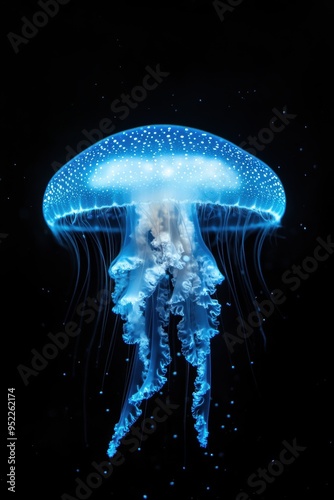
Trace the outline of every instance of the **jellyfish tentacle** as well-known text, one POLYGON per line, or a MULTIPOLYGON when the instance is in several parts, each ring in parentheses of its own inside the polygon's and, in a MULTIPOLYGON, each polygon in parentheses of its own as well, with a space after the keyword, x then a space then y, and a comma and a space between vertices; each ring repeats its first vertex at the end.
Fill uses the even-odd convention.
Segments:
POLYGON ((123 321, 123 340, 129 344, 139 344, 139 357, 143 363, 142 386, 138 386, 138 395, 132 394, 132 400, 143 399, 143 394, 152 394, 166 381, 164 374, 166 370, 165 366, 170 362, 168 342, 168 337, 164 330, 169 321, 169 311, 166 306, 169 290, 169 280, 166 270, 167 265, 164 259, 158 259, 158 254, 151 241, 149 229, 153 223, 143 215, 143 211, 139 207, 129 210, 127 220, 128 225, 127 234, 127 243, 117 258, 110 267, 109 273, 115 282, 115 290, 112 296, 115 304, 113 310, 116 314, 120 314, 123 321), (161 347, 161 362, 156 362, 155 351, 159 351, 158 346, 161 347))
MULTIPOLYGON (((166 376, 167 367, 171 361, 168 336, 164 329, 168 325, 170 312, 166 305, 168 301, 169 287, 169 277, 164 266, 157 264, 157 256, 152 250, 149 240, 144 238, 143 222, 139 217, 136 238, 129 237, 128 242, 110 268, 109 273, 115 282, 115 290, 113 294, 114 305, 113 310, 116 314, 120 314, 124 322, 123 329, 123 339, 125 343, 136 344, 135 361, 120 418, 114 429, 114 434, 108 448, 108 454, 111 458, 116 452, 121 440, 128 432, 130 428, 142 413, 139 407, 143 400, 149 398, 155 393, 160 390, 166 381, 166 376)), ((130 224, 137 218, 132 212, 130 224)))
POLYGON ((130 401, 137 404, 141 403, 143 399, 148 399, 160 389, 164 385, 167 380, 166 376, 167 368, 171 361, 168 339, 168 335, 164 329, 168 323, 163 305, 166 300, 166 293, 168 289, 168 277, 166 274, 156 288, 153 294, 145 300, 145 334, 146 338, 140 347, 143 351, 139 353, 139 357, 143 362, 145 367, 142 376, 143 381, 141 385, 137 387, 137 391, 131 395, 130 401))
POLYGON ((143 400, 149 398, 155 393, 160 390, 166 381, 166 376, 167 367, 171 360, 167 333, 163 330, 166 323, 166 317, 161 305, 166 302, 166 283, 169 281, 167 275, 156 288, 154 292, 146 301, 146 312, 152 309, 158 311, 161 306, 161 312, 158 317, 154 314, 147 314, 145 319, 142 313, 138 322, 133 327, 136 332, 135 336, 126 335, 124 340, 128 343, 136 343, 135 360, 125 400, 125 403, 122 409, 119 421, 115 426, 114 430, 114 434, 109 445, 108 454, 111 458, 115 453, 123 437, 129 432, 131 427, 139 417, 142 412, 139 407, 143 400), (152 321, 151 316, 157 318, 152 321))
POLYGON ((174 203, 141 206, 129 211, 126 242, 120 254, 111 266, 109 273, 116 283, 113 298, 115 304, 113 311, 121 316, 124 322, 123 331, 123 338, 126 343, 137 344, 136 359, 127 392, 125 403, 108 449, 108 455, 113 457, 123 437, 141 414, 140 404, 159 390, 165 384, 167 367, 171 360, 168 342, 168 336, 165 329, 168 324, 170 313, 183 316, 178 325, 178 336, 182 345, 182 352, 188 362, 197 369, 192 407, 199 443, 203 446, 207 445, 211 379, 210 350, 210 339, 219 332, 217 318, 220 313, 220 306, 217 300, 212 298, 217 286, 224 278, 218 269, 214 259, 202 238, 198 223, 196 209, 190 205, 180 206, 174 203))
POLYGON ((133 387, 135 387, 141 382, 142 366, 138 353, 139 349, 139 345, 137 345, 134 355, 134 363, 131 374, 131 378, 127 393, 118 423, 114 426, 114 432, 107 451, 108 457, 113 457, 117 451, 122 439, 129 431, 132 425, 135 423, 142 413, 142 411, 137 404, 132 403, 129 396, 133 391, 133 387))
POLYGON ((218 333, 218 325, 217 318, 220 312, 220 306, 218 302, 210 297, 209 294, 201 294, 197 291, 190 294, 182 303, 176 302, 172 307, 173 314, 181 314, 182 318, 178 325, 178 337, 181 342, 182 348, 182 353, 190 364, 197 368, 197 375, 194 383, 194 387, 192 409, 192 413, 195 420, 195 427, 198 433, 198 440, 201 446, 205 447, 207 443, 208 433, 208 423, 210 403, 211 387, 211 374, 210 339, 218 333))
POLYGON ((194 384, 192 411, 200 445, 204 447, 207 445, 208 431, 208 424, 211 389, 211 370, 210 339, 218 333, 218 317, 220 313, 220 305, 217 300, 212 298, 217 286, 225 279, 220 272, 212 255, 202 239, 197 218, 197 213, 193 208, 183 215, 187 222, 187 233, 191 243, 189 253, 184 259, 187 263, 182 270, 174 270, 173 284, 174 290, 170 302, 172 314, 183 316, 178 325, 178 336, 182 346, 182 353, 190 364, 197 368, 197 375, 194 384))
POLYGON ((207 313, 203 307, 197 304, 190 298, 186 300, 185 308, 187 311, 178 325, 178 336, 182 345, 182 353, 188 362, 197 369, 197 373, 194 385, 192 408, 192 414, 195 420, 195 427, 198 432, 198 440, 201 446, 205 447, 207 443, 208 431, 208 425, 211 390, 211 373, 210 342, 211 338, 219 332, 208 324, 207 313))

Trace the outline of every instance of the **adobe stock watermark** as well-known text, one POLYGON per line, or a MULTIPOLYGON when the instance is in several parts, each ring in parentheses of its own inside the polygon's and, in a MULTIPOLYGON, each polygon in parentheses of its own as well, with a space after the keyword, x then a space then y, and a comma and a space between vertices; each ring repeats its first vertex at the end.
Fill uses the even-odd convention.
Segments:
MULTIPOLYGON (((76 337, 82 332, 78 322, 74 321, 70 321, 65 324, 63 331, 54 334, 51 332, 47 333, 48 341, 39 351, 35 348, 31 349, 32 358, 28 366, 20 363, 17 368, 25 386, 29 385, 30 377, 36 377, 48 366, 50 361, 54 359, 58 356, 59 352, 64 350, 68 345, 71 339, 76 337)), ((87 324, 91 323, 101 311, 111 303, 111 292, 106 289, 101 289, 95 298, 87 297, 85 301, 80 303, 76 308, 76 313, 79 317, 84 318, 84 322, 87 324)))
POLYGON ((233 12, 236 9, 234 8, 238 6, 244 1, 242 0, 228 0, 225 2, 219 0, 215 0, 211 3, 215 9, 215 10, 218 15, 221 22, 225 21, 225 14, 233 12))
MULTIPOLYGON (((225 331, 223 336, 229 351, 233 354, 236 346, 244 343, 256 330, 262 326, 263 322, 271 316, 276 311, 276 306, 281 305, 287 300, 287 296, 284 290, 280 288, 276 288, 270 294, 270 298, 259 301, 253 301, 254 308, 245 319, 238 315, 237 320, 238 325, 234 334, 225 331)), ((319 236, 316 240, 318 244, 314 249, 313 255, 305 257, 300 265, 294 265, 283 273, 281 277, 282 283, 287 286, 290 291, 294 292, 298 290, 303 282, 309 278, 318 268, 320 263, 326 261, 334 252, 334 242, 329 234, 325 240, 319 236)))
POLYGON ((43 10, 39 10, 34 13, 31 20, 24 16, 21 18, 22 24, 20 35, 12 32, 7 33, 7 37, 16 55, 19 51, 21 45, 27 45, 31 39, 32 39, 39 33, 40 29, 45 27, 48 23, 50 19, 54 18, 59 12, 61 6, 68 4, 71 0, 40 0, 36 3, 43 10))
MULTIPOLYGON (((116 115, 119 120, 125 120, 129 115, 131 111, 147 98, 149 92, 155 90, 171 73, 161 70, 160 64, 157 64, 154 70, 150 65, 145 66, 146 73, 142 80, 141 84, 133 87, 130 93, 122 93, 120 97, 112 101, 110 108, 112 112, 116 115)), ((98 127, 91 130, 82 129, 81 133, 86 138, 78 142, 75 149, 69 145, 65 146, 66 155, 64 164, 91 145, 107 136, 111 135, 116 130, 116 126, 108 116, 100 120, 98 127)), ((51 165, 55 172, 64 165, 60 162, 54 161, 51 165)))
MULTIPOLYGON (((164 401, 158 397, 154 400, 156 404, 151 416, 144 419, 140 425, 133 425, 130 429, 129 433, 121 440, 121 444, 126 447, 131 454, 139 449, 142 442, 146 441, 149 435, 151 435, 156 431, 158 424, 165 422, 172 413, 179 408, 180 404, 172 404, 168 398, 164 401)), ((61 497, 62 500, 85 500, 89 498, 93 492, 103 484, 106 479, 110 478, 114 470, 125 462, 126 458, 122 451, 117 451, 115 455, 108 461, 103 461, 99 463, 93 461, 91 465, 94 472, 90 472, 84 480, 79 477, 75 479, 76 487, 74 496, 64 493, 61 497)))
POLYGON ((282 112, 275 108, 272 109, 273 115, 269 121, 268 127, 265 127, 259 130, 258 134, 254 136, 249 135, 246 141, 242 141, 239 145, 243 149, 253 155, 256 156, 259 151, 263 151, 268 144, 272 142, 277 134, 283 132, 289 123, 297 117, 297 114, 287 113, 285 105, 282 112))
POLYGON ((303 451, 307 450, 307 447, 299 445, 296 438, 294 438, 291 444, 285 440, 282 442, 283 446, 278 459, 270 461, 267 466, 267 468, 258 468, 256 472, 250 475, 247 480, 247 485, 253 490, 249 493, 242 491, 236 496, 236 500, 249 500, 253 494, 261 494, 266 490, 267 486, 271 484, 280 476, 284 473, 286 466, 293 464, 303 451))

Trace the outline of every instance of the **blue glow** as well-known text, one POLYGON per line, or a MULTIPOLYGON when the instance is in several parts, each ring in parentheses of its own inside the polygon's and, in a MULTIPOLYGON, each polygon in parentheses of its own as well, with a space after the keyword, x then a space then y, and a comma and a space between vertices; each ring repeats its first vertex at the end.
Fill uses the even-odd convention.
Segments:
POLYGON ((122 247, 118 256, 114 256, 109 268, 109 275, 114 281, 113 312, 123 318, 123 342, 136 345, 136 357, 122 410, 108 449, 109 458, 115 454, 123 438, 141 414, 140 404, 155 394, 164 386, 171 357, 167 330, 171 314, 180 317, 177 332, 183 356, 197 371, 193 395, 192 410, 200 446, 207 446, 211 382, 210 341, 218 332, 221 306, 214 297, 217 286, 223 282, 224 278, 209 247, 203 240, 204 233, 216 233, 218 239, 226 233, 258 229, 264 236, 269 229, 278 225, 285 210, 285 193, 281 182, 271 168, 240 148, 222 138, 204 131, 178 125, 149 125, 121 132, 100 141, 78 155, 59 170, 48 184, 43 201, 44 218, 57 238, 72 243, 71 233, 106 233, 114 236, 115 231, 122 234, 122 247))
MULTIPOLYGON (((95 210, 142 203, 176 202, 221 205, 227 207, 237 207, 260 212, 268 218, 279 221, 285 209, 285 196, 283 186, 274 172, 264 163, 235 145, 218 136, 193 128, 174 125, 153 125, 124 131, 103 139, 81 153, 62 167, 50 181, 44 197, 43 208, 45 219, 50 227, 55 227, 59 223, 64 231, 63 223, 66 216, 71 218, 70 230, 81 229, 81 217, 75 219, 74 215, 95 210)), ((98 225, 89 229, 101 230, 98 225)))

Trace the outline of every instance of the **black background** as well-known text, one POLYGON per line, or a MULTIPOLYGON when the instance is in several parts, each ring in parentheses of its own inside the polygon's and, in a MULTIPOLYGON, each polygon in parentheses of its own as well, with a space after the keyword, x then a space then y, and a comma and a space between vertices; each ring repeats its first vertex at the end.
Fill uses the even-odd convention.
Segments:
MULTIPOLYGON (((60 499, 64 492, 75 497, 76 478, 86 479, 93 470, 91 463, 106 460, 105 450, 118 416, 126 377, 125 358, 128 352, 121 339, 121 326, 116 323, 114 351, 103 396, 98 395, 115 320, 110 314, 102 348, 89 344, 94 332, 94 323, 84 325, 79 344, 73 341, 25 386, 16 366, 30 364, 33 348, 41 350, 48 341, 47 333, 61 331, 65 322, 75 318, 75 308, 81 299, 75 295, 71 310, 75 271, 69 253, 58 245, 44 222, 41 209, 44 189, 54 173, 52 163, 65 163, 66 146, 75 147, 84 137, 81 131, 97 128, 103 117, 112 119, 116 132, 145 124, 174 123, 200 128, 239 144, 269 125, 274 108, 297 116, 257 155, 278 173, 286 190, 287 208, 277 235, 264 245, 263 270, 269 289, 280 288, 288 299, 265 323, 266 349, 259 335, 251 341, 251 366, 243 345, 230 358, 221 334, 213 340, 213 398, 208 449, 199 449, 185 392, 189 373, 181 357, 170 368, 178 370, 161 397, 181 406, 143 442, 141 451, 122 450, 126 459, 88 498, 172 499, 235 499, 242 490, 257 499, 333 498, 333 426, 331 370, 332 362, 333 307, 332 276, 334 256, 330 256, 293 291, 282 280, 282 273, 313 255, 318 236, 326 240, 332 232, 333 104, 333 79, 330 72, 333 59, 333 8, 330 0, 314 3, 280 1, 262 2, 245 0, 220 18, 212 2, 198 0, 111 4, 97 0, 87 3, 72 0, 15 53, 7 36, 9 32, 21 34, 24 15, 30 20, 40 8, 36 1, 14 2, 2 7, 1 143, 1 199, 0 222, 2 365, 3 370, 1 447, 2 495, 15 496, 7 491, 6 410, 7 387, 16 387, 16 498, 60 499), (306 448, 260 495, 246 483, 250 475, 279 457, 284 441, 294 442, 306 448), (109 109, 113 101, 142 83, 148 65, 170 74, 123 120, 109 109), (100 351, 101 363, 87 362, 87 351, 93 361, 100 351)), ((95 297, 100 283, 93 278, 89 294, 95 297)), ((218 291, 223 304, 226 299, 227 290, 223 287, 218 291)), ((147 407, 148 416, 156 403, 150 401, 147 407)), ((234 321, 225 319, 230 329, 234 321)))

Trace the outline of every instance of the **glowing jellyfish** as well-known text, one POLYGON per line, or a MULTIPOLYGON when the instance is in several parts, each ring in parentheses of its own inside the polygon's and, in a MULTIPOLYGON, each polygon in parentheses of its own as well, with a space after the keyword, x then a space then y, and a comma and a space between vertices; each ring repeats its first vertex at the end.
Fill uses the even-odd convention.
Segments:
POLYGON ((140 404, 162 388, 166 381, 167 368, 171 360, 167 329, 171 314, 180 317, 177 332, 184 358, 197 369, 192 404, 192 411, 200 445, 207 446, 211 380, 210 367, 210 339, 217 334, 221 307, 214 295, 217 287, 224 279, 209 247, 204 243, 203 234, 212 231, 218 240, 229 232, 236 233, 255 229, 264 234, 271 228, 277 227, 285 210, 285 193, 279 178, 266 164, 224 139, 204 131, 184 126, 163 124, 138 127, 118 133, 100 141, 78 155, 59 170, 48 184, 43 201, 44 219, 57 237, 74 232, 83 233, 102 233, 112 236, 118 229, 122 234, 122 247, 118 256, 110 263, 109 274, 114 281, 113 311, 124 320, 123 333, 124 342, 136 345, 136 360, 133 367, 124 405, 109 446, 108 455, 112 457, 131 426, 141 414, 140 404))

